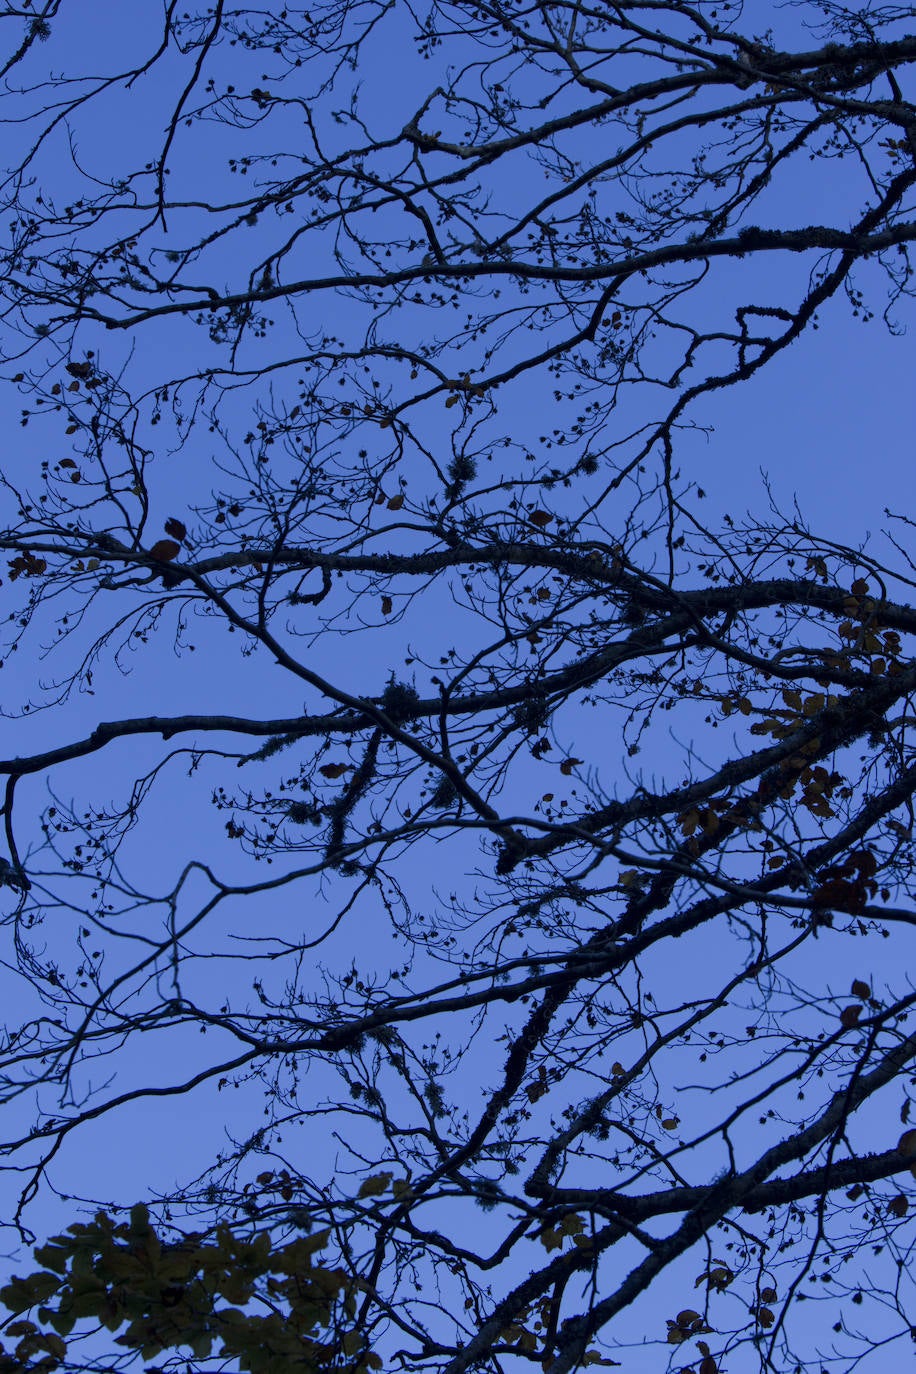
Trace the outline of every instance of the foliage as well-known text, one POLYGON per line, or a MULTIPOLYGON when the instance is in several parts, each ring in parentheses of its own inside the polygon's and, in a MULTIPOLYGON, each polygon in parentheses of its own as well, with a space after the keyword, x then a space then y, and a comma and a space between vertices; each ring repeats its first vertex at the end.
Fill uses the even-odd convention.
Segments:
MULTIPOLYGON (((749 431, 767 366, 788 352, 800 371, 832 329, 907 325, 916 174, 912 9, 823 3, 773 7, 762 33, 731 3, 567 4, 321 0, 309 9, 130 7, 47 0, 6 11, 0 366, 9 423, 2 475, 4 704, 14 723, 3 772, 5 1029, 0 1044, 1 1157, 14 1240, 29 1244, 56 1189, 72 1207, 104 1137, 132 1188, 35 1250, 39 1273, 11 1258, 3 1368, 245 1368, 568 1371, 592 1363, 708 1373, 845 1370, 910 1349, 916 1314, 905 1276, 913 1242, 915 1040, 908 940, 913 921, 913 521, 889 514, 882 539, 849 543, 765 497, 752 515, 716 511, 695 475, 701 435, 716 454, 716 406, 744 394, 749 431), (219 1122, 202 1169, 186 1121, 219 1122)), ((773 462, 830 466, 830 415, 817 454, 786 446, 773 462)))
POLYGON ((313 1256, 325 1246, 327 1235, 302 1236, 276 1249, 265 1231, 246 1239, 223 1225, 211 1244, 195 1233, 165 1245, 149 1220, 148 1209, 139 1204, 131 1209, 130 1222, 118 1224, 101 1211, 92 1223, 77 1223, 34 1253, 44 1269, 24 1279, 16 1277, 0 1294, 0 1299, 14 1314, 38 1306, 39 1321, 51 1326, 54 1334, 44 1333, 29 1320, 8 1323, 7 1334, 19 1338, 14 1354, 1 1357, 4 1370, 53 1368, 66 1356, 66 1340, 79 1320, 95 1319, 110 1332, 125 1328, 115 1343, 152 1360, 171 1347, 187 1347, 198 1359, 209 1356, 217 1340, 221 1357, 237 1359, 240 1368, 255 1374, 274 1374, 294 1368, 317 1371, 344 1367, 362 1372, 382 1366, 377 1355, 367 1351, 352 1322, 357 1310, 351 1281, 342 1270, 313 1265, 313 1256), (347 1327, 336 1341, 316 1340, 315 1329, 333 1326, 336 1307, 344 1309, 347 1327), (257 1295, 270 1314, 257 1316, 245 1310, 257 1295))

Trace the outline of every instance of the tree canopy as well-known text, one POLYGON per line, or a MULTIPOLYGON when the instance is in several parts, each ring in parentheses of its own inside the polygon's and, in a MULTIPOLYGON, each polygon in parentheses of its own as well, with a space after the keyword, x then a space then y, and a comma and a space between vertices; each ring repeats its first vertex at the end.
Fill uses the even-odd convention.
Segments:
MULTIPOLYGON (((592 1363, 697 1374, 845 1370, 909 1356, 916 1325, 909 1266, 916 1167, 914 990, 907 962, 913 913, 914 523, 894 490, 882 538, 851 542, 760 492, 754 511, 717 513, 690 466, 698 434, 716 444, 716 410, 791 347, 808 359, 846 319, 902 335, 910 315, 916 138, 911 7, 801 3, 754 12, 734 3, 322 0, 306 8, 102 9, 79 0, 28 0, 4 9, 0 371, 9 429, 2 471, 5 752, 0 1164, 10 1201, 3 1372, 155 1365, 249 1370, 570 1371, 592 1363), (212 1125, 206 1168, 145 1177, 135 1122, 150 1123, 159 1157, 212 1125), (132 1174, 129 1195, 85 1198, 79 1152, 104 1143, 132 1174), (64 1226, 31 1254, 43 1208, 63 1193, 64 1226)), ((774 453, 775 465, 832 464, 829 416, 819 453, 774 453)))

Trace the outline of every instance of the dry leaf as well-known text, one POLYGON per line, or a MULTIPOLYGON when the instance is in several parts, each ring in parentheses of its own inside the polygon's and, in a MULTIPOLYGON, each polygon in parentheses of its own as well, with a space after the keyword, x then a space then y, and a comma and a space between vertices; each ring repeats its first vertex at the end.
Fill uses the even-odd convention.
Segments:
POLYGON ((570 776, 575 768, 585 762, 579 758, 569 757, 561 762, 560 767, 561 774, 565 776, 570 776))
POLYGON ((840 1015, 840 1021, 842 1026, 846 1029, 854 1028, 857 1024, 861 1015, 862 1009, 861 1005, 851 1005, 844 1008, 840 1015))
POLYGON ((539 528, 543 528, 551 522, 554 517, 549 513, 538 509, 529 512, 528 517, 531 523, 539 528))
POLYGON ((332 763, 321 766, 318 770, 322 776, 328 779, 333 780, 337 779, 344 775, 349 769, 350 765, 343 763, 332 763))
POLYGON ((386 595, 382 597, 381 604, 381 612, 383 616, 387 616, 391 614, 393 607, 392 597, 386 595))
POLYGON ((684 1309, 678 1313, 675 1320, 677 1325, 683 1328, 687 1328, 694 1324, 702 1321, 702 1317, 700 1313, 692 1309, 684 1309))
POLYGON ((387 503, 387 509, 394 511, 400 510, 404 504, 404 496, 402 493, 398 493, 390 498, 387 503))
POLYGON ((851 988, 851 995, 866 1001, 871 995, 871 990, 869 984, 861 980, 857 979, 853 981, 851 988))
POLYGON ((160 562, 167 562, 172 560, 177 556, 180 551, 180 547, 178 543, 170 539, 163 539, 156 542, 149 550, 149 556, 154 559, 160 562))
POLYGON ((165 521, 164 528, 165 532, 180 543, 186 538, 187 530, 183 522, 173 517, 171 517, 165 521))

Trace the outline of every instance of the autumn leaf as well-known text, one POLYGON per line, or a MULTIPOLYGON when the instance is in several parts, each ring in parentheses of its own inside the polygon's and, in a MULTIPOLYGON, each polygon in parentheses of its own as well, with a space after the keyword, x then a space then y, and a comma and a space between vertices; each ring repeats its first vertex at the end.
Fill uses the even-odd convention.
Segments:
POLYGON ((888 1203, 888 1211, 894 1216, 900 1218, 906 1215, 909 1206, 908 1200, 904 1194, 898 1194, 888 1203))
POLYGON ((387 616, 392 613, 393 603, 391 596, 386 595, 381 598, 381 612, 383 616, 387 616))
POLYGON ((162 539, 153 544, 149 551, 149 556, 155 560, 162 562, 167 562, 172 560, 177 556, 180 551, 180 545, 173 540, 169 539, 162 539))
POLYGON ((683 834, 688 837, 694 833, 700 820, 700 813, 698 809, 693 809, 681 814, 678 818, 678 824, 683 834))
POLYGON ((170 517, 165 521, 164 528, 165 532, 180 543, 185 540, 187 533, 187 529, 183 522, 174 517, 170 517))
POLYGON ((844 1008, 840 1015, 840 1023, 846 1029, 854 1028, 857 1024, 861 1015, 862 1009, 861 1005, 851 1005, 844 1008))
POLYGON ((869 984, 861 980, 857 979, 853 981, 851 988, 851 995, 866 1001, 871 995, 871 990, 869 984))
POLYGON ((532 524, 539 528, 544 528, 554 519, 553 515, 540 509, 536 509, 528 513, 528 518, 532 524))
POLYGON ((585 761, 575 757, 568 757, 560 763, 560 772, 565 776, 570 776, 575 768, 585 761))
POLYGON ((332 763, 321 766, 318 770, 322 776, 330 780, 334 780, 339 778, 345 774, 350 769, 350 765, 342 763, 332 763))
POLYGON ((734 1273, 725 1265, 717 1264, 707 1272, 699 1274, 694 1286, 698 1286, 705 1281, 710 1289, 721 1292, 730 1285, 734 1278, 734 1273))
POLYGON ((398 493, 390 498, 387 503, 387 509, 394 511, 398 511, 403 507, 405 499, 403 493, 398 493))
POLYGON ((10 581, 14 581, 20 576, 32 577, 39 576, 47 570, 47 561, 27 551, 8 562, 8 568, 10 581))
POLYGON ((91 362, 71 362, 66 365, 66 370, 69 375, 75 379, 86 380, 92 375, 93 367, 91 362))
POLYGON ((393 1177, 393 1172, 382 1172, 364 1180, 360 1186, 358 1193, 359 1198, 379 1196, 387 1190, 393 1177))
POLYGON ((700 1313, 693 1309, 684 1309, 677 1314, 675 1321, 677 1325, 685 1329, 702 1322, 702 1317, 700 1313))

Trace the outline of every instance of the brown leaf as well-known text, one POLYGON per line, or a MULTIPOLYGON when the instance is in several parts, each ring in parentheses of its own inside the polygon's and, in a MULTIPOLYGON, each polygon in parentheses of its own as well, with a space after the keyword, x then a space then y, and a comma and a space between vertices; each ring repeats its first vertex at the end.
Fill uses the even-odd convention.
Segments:
POLYGON ((776 1288, 771 1287, 765 1287, 760 1292, 760 1298, 763 1304, 768 1304, 775 1302, 778 1296, 776 1288))
POLYGON ((857 1024, 861 1015, 862 1009, 861 1005, 851 1005, 844 1008, 840 1015, 840 1021, 842 1026, 846 1029, 854 1028, 857 1024))
POLYGON ((908 1155, 916 1153, 916 1129, 909 1129, 901 1135, 897 1145, 897 1152, 903 1155, 908 1155))
POLYGON ((327 779, 334 780, 339 778, 349 771, 350 765, 342 763, 332 763, 321 766, 318 771, 327 779))
POLYGON ((39 576, 47 570, 47 561, 27 551, 8 562, 9 577, 10 581, 14 581, 21 575, 28 576, 39 576))
POLYGON ((539 528, 544 528, 554 519, 553 515, 542 510, 536 509, 528 513, 528 518, 532 524, 539 528))
POLYGON ((392 613, 393 605, 392 599, 389 595, 382 596, 381 605, 381 612, 383 616, 387 616, 392 613))
POLYGON ((699 1367, 698 1374, 719 1374, 717 1362, 712 1355, 707 1355, 701 1362, 699 1367))
POLYGON ((901 1218, 907 1213, 909 1204, 906 1196, 902 1194, 898 1194, 888 1203, 888 1211, 896 1217, 901 1218))
POLYGON ((676 1320, 676 1324, 683 1328, 689 1328, 695 1323, 702 1323, 702 1318, 701 1314, 693 1309, 684 1309, 677 1314, 676 1320))
POLYGON ((92 375, 93 367, 91 362, 71 362, 66 365, 66 370, 69 375, 77 379, 86 380, 92 375))
POLYGON ((185 540, 187 533, 187 529, 183 522, 173 516, 165 521, 164 528, 165 532, 180 543, 185 540))
POLYGON ((851 995, 866 1001, 871 995, 871 990, 869 984, 861 980, 857 979, 853 981, 851 988, 851 995))
POLYGON ((180 551, 180 545, 171 539, 163 539, 158 541, 149 549, 149 556, 154 559, 160 562, 168 562, 174 559, 180 551))
POLYGON ((387 509, 394 511, 398 511, 403 507, 405 499, 403 493, 398 493, 390 498, 387 503, 387 509))
POLYGON ((584 761, 575 757, 569 757, 561 762, 560 767, 560 772, 565 776, 571 776, 575 767, 581 765, 584 761))

